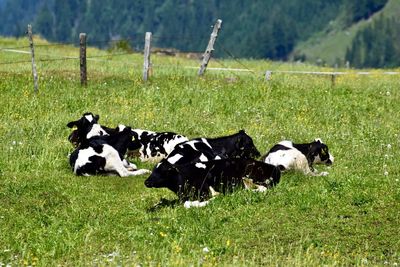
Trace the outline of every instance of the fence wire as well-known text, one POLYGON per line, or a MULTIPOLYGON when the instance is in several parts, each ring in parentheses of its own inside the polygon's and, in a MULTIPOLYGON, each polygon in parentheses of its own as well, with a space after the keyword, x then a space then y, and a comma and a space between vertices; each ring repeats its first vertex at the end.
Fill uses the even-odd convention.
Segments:
MULTIPOLYGON (((109 60, 102 60, 102 58, 110 58, 131 55, 141 53, 143 52, 144 44, 144 39, 145 33, 133 33, 131 37, 112 40, 91 40, 89 35, 86 44, 87 46, 102 47, 108 47, 107 51, 114 51, 117 53, 110 53, 102 55, 94 55, 85 57, 88 60, 107 62, 109 60), (124 48, 117 45, 122 42, 128 42, 130 46, 124 48), (127 49, 131 51, 118 53, 115 51, 119 51, 127 49)), ((244 69, 230 68, 218 58, 214 57, 211 59, 223 68, 207 68, 211 70, 223 70, 229 72, 239 78, 238 71, 250 73, 255 76, 259 76, 259 73, 253 70, 242 61, 238 59, 235 55, 220 42, 215 42, 218 48, 226 57, 231 59, 244 69)), ((165 36, 152 35, 152 37, 155 41, 152 45, 154 48, 154 43, 179 39, 184 41, 197 42, 199 41, 204 42, 205 47, 208 41, 206 37, 194 36, 179 36, 179 35, 171 37, 165 36)), ((44 54, 36 51, 35 50, 36 62, 53 62, 60 61, 79 60, 80 56, 63 56, 44 54)), ((79 42, 66 42, 64 43, 55 43, 35 44, 34 47, 37 48, 56 47, 61 47, 72 46, 78 49, 80 45, 79 42)), ((29 49, 30 45, 23 45, 25 46, 0 47, 0 52, 12 52, 24 54, 30 54, 30 50, 17 50, 20 49, 29 49)), ((279 70, 283 62, 279 62, 281 63, 273 69, 268 72, 272 73, 303 74, 322 74, 317 72, 302 72, 279 70)), ((0 62, 0 65, 27 64, 32 63, 32 59, 27 60, 19 60, 0 62)), ((137 66, 137 63, 125 61, 113 61, 113 64, 120 64, 137 66)), ((184 51, 176 49, 175 53, 188 53, 203 54, 204 51, 184 51)), ((327 72, 328 75, 338 75, 351 74, 347 72, 340 73, 338 72, 327 72)), ((163 68, 172 65, 152 64, 153 67, 161 67, 163 68)), ((173 67, 196 68, 192 66, 183 66, 178 64, 173 67)), ((396 75, 400 72, 384 72, 384 74, 396 75)), ((369 75, 370 73, 357 72, 358 75, 369 75)), ((159 48, 161 52, 169 48, 159 48)))

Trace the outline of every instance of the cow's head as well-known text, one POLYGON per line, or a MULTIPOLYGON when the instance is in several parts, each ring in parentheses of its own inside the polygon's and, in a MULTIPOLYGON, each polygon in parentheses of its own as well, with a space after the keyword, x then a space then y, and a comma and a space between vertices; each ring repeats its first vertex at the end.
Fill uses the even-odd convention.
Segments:
POLYGON ((77 128, 69 135, 68 139, 73 145, 78 146, 80 143, 86 139, 88 139, 87 135, 91 132, 94 125, 97 125, 99 119, 99 115, 94 115, 93 113, 87 112, 89 113, 84 113, 82 117, 78 120, 69 122, 66 127, 73 128, 77 128))
POLYGON ((94 124, 98 123, 99 117, 99 115, 94 115, 93 113, 87 112, 89 113, 84 113, 82 117, 78 120, 69 122, 67 125, 67 127, 71 128, 76 127, 79 129, 81 128, 82 129, 90 127, 94 124))
POLYGON ((172 164, 166 160, 163 160, 155 166, 150 176, 146 179, 144 183, 146 187, 153 188, 168 188, 176 193, 177 193, 182 186, 182 180, 179 173, 178 169, 172 164))
POLYGON ((321 139, 317 138, 310 145, 310 150, 309 157, 312 163, 317 164, 322 164, 329 165, 333 164, 334 160, 334 158, 329 152, 328 146, 321 141, 321 139))
POLYGON ((244 158, 255 158, 260 156, 261 154, 260 153, 255 146, 252 139, 249 135, 246 134, 244 130, 240 130, 237 134, 237 138, 235 143, 235 147, 238 154, 233 156, 244 158))

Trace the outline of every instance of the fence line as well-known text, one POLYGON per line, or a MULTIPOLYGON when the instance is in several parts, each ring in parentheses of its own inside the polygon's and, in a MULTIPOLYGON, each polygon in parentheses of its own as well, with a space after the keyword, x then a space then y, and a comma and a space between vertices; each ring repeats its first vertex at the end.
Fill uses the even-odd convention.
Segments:
MULTIPOLYGON (((229 50, 225 48, 222 44, 219 43, 217 44, 224 52, 225 53, 236 62, 243 67, 244 67, 244 69, 250 72, 254 73, 254 71, 249 68, 244 64, 237 59, 229 50)), ((243 71, 241 68, 240 71, 243 71)))
MULTIPOLYGON (((270 81, 273 74, 278 74, 311 75, 316 75, 331 76, 332 85, 335 85, 335 77, 342 75, 371 75, 376 74, 375 72, 365 71, 349 72, 337 71, 307 71, 285 70, 268 70, 264 72, 265 74, 265 80, 270 81)), ((243 68, 232 68, 228 67, 218 59, 214 58, 212 59, 222 67, 206 68, 213 71, 227 71, 238 77, 237 72, 250 73, 255 76, 262 75, 263 71, 254 71, 240 60, 233 55, 230 51, 217 41, 217 45, 221 50, 225 54, 243 68)), ((130 55, 138 53, 138 52, 143 53, 142 51, 133 49, 133 52, 115 53, 100 55, 96 55, 84 58, 91 61, 110 62, 107 60, 103 60, 100 58, 111 58, 119 56, 130 55)), ((36 62, 46 62, 70 60, 79 60, 80 56, 65 56, 57 58, 57 55, 53 58, 47 54, 35 53, 36 56, 47 57, 45 58, 36 59, 36 62)), ((86 44, 105 43, 111 44, 125 41, 134 41, 142 43, 145 42, 137 36, 145 36, 144 32, 139 34, 132 34, 136 37, 115 40, 101 41, 87 41, 86 44)), ((17 49, 30 48, 30 46, 16 46, 14 47, 0 47, 0 52, 6 52, 26 54, 31 54, 31 52, 17 49)), ((75 45, 78 43, 52 43, 50 44, 40 44, 34 46, 36 47, 51 47, 75 45)), ((8 65, 24 63, 31 63, 31 60, 21 60, 19 61, 0 62, 0 65, 8 65)), ((177 39, 177 36, 169 38, 169 37, 152 36, 152 39, 164 40, 171 39, 177 39)), ((139 64, 131 62, 127 62, 113 61, 113 63, 128 65, 139 66, 139 64)), ((385 72, 379 72, 379 74, 390 75, 399 75, 400 72, 392 71, 387 71, 385 72)), ((207 38, 200 38, 198 35, 195 39, 190 36, 185 38, 179 37, 183 40, 204 40, 207 38)), ((198 67, 177 65, 174 67, 180 67, 186 69, 198 69, 198 67)), ((154 64, 150 63, 152 67, 171 67, 171 65, 154 64)), ((213 47, 205 49, 211 51, 215 49, 213 47)), ((178 50, 177 53, 185 53, 178 50)), ((188 53, 196 53, 192 51, 188 53)), ((213 37, 214 33, 210 36, 213 37)))
MULTIPOLYGON (((327 72, 306 71, 293 71, 275 70, 271 70, 266 72, 274 73, 278 73, 295 74, 302 74, 321 75, 351 75, 349 74, 355 75, 353 74, 360 75, 372 75, 376 73, 372 72, 365 71, 351 72, 342 72, 338 71, 332 72, 325 71, 327 72)), ((396 75, 400 74, 400 72, 389 71, 387 72, 382 72, 379 74, 392 75, 396 75)))
MULTIPOLYGON (((371 75, 376 74, 373 72, 364 71, 352 72, 345 72, 335 71, 331 72, 327 71, 326 72, 308 71, 300 71, 278 70, 268 70, 271 74, 276 73, 288 74, 323 75, 348 75, 352 74, 361 75, 371 75)), ((222 66, 222 68, 213 67, 209 67, 206 69, 217 71, 249 72, 256 73, 256 71, 252 70, 241 62, 238 58, 232 58, 240 65, 245 67, 243 68, 230 68, 225 65, 218 59, 214 58, 213 60, 222 66)), ((107 60, 102 60, 98 58, 111 57, 115 57, 120 56, 137 54, 139 52, 127 52, 125 53, 117 53, 102 55, 98 55, 87 57, 87 59, 92 61, 107 62, 107 60)), ((37 62, 56 61, 76 59, 80 59, 78 56, 74 57, 69 57, 54 58, 42 59, 38 59, 37 62)), ((0 50, 7 52, 26 54, 30 54, 29 51, 10 49, 12 48, 0 48, 0 50)), ((32 63, 29 59, 20 61, 0 62, 0 65, 4 65, 24 63, 32 63)), ((381 72, 378 74, 391 75, 400 75, 400 72, 392 71, 388 71, 386 72, 381 72)), ((114 62, 113 63, 129 64, 140 65, 135 63, 129 62, 114 62)), ((182 66, 183 68, 192 69, 198 69, 198 67, 190 66, 182 66)), ((48 54, 34 53, 38 56, 48 56, 48 54)), ((163 66, 163 67, 168 65, 153 64, 154 67, 163 66)), ((17 48, 29 48, 29 46, 22 46, 20 47, 14 47, 17 48)), ((225 51, 229 50, 224 49, 225 51)))
POLYGON ((8 52, 12 52, 26 54, 31 54, 29 53, 31 52, 22 50, 10 49, 1 49, 4 51, 8 52))

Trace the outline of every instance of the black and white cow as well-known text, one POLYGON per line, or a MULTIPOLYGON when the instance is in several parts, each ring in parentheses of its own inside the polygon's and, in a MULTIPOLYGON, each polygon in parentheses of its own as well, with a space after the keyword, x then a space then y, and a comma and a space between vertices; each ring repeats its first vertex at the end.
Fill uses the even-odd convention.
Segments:
POLYGON ((133 132, 134 140, 129 148, 131 154, 135 154, 135 151, 138 155, 140 160, 143 162, 149 161, 150 162, 158 162, 167 157, 175 147, 177 145, 183 142, 188 141, 187 137, 171 132, 156 132, 145 130, 137 129, 133 129, 132 132, 133 132))
POLYGON ((112 135, 95 136, 83 141, 78 148, 76 148, 70 156, 70 164, 75 174, 88 176, 100 173, 115 173, 122 177, 139 175, 151 172, 144 169, 136 170, 136 166, 124 160, 124 156, 132 140, 133 135, 130 127, 125 127, 123 130, 112 135))
POLYGON ((102 136, 107 135, 114 134, 120 131, 119 127, 115 128, 111 128, 98 124, 99 116, 89 112, 83 114, 81 118, 75 121, 72 121, 67 124, 67 127, 72 128, 77 128, 69 135, 68 139, 76 148, 83 142, 95 136, 102 136))
MULTIPOLYGON (((129 155, 138 156, 141 161, 158 162, 162 159, 168 156, 168 155, 174 148, 178 144, 189 140, 186 137, 172 132, 156 132, 139 129, 132 129, 134 139, 128 148, 129 155)), ((122 130, 125 126, 121 125, 115 128, 111 128, 98 124, 99 116, 91 113, 85 113, 79 120, 70 122, 66 125, 71 128, 75 127, 78 128, 71 133, 68 139, 76 148, 83 141, 95 136, 112 135, 122 130)))
POLYGON ((216 159, 233 158, 252 158, 259 157, 260 153, 255 146, 251 137, 246 134, 244 130, 240 130, 239 132, 232 135, 215 138, 201 138, 193 139, 177 145, 164 161, 167 161, 172 164, 179 165, 196 162, 203 162, 216 159))
POLYGON ((313 142, 309 143, 298 144, 285 140, 273 146, 263 158, 263 162, 279 167, 282 171, 291 169, 300 171, 307 175, 320 176, 324 176, 328 174, 328 172, 323 172, 319 173, 313 168, 313 164, 320 164, 331 165, 334 161, 334 157, 329 152, 328 146, 321 141, 321 139, 317 138, 313 142))
POLYGON ((154 170, 150 176, 145 180, 145 186, 151 188, 167 188, 176 193, 180 201, 185 201, 185 207, 198 206, 205 206, 210 198, 220 193, 225 194, 231 192, 237 187, 246 187, 248 184, 243 179, 251 179, 254 185, 266 188, 274 186, 279 182, 281 173, 278 167, 252 159, 234 158, 229 159, 213 160, 205 162, 200 162, 181 165, 176 165, 172 164, 167 161, 158 168, 154 170), (188 200, 195 200, 193 202, 188 200))

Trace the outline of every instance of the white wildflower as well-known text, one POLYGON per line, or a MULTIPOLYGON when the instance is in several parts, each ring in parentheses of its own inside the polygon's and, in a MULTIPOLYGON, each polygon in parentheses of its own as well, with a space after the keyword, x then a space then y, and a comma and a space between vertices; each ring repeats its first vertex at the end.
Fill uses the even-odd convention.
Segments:
POLYGON ((384 174, 386 176, 388 176, 389 173, 387 172, 389 171, 385 171, 384 174))
POLYGON ((204 253, 208 253, 209 252, 209 248, 208 247, 204 247, 203 250, 204 253))

